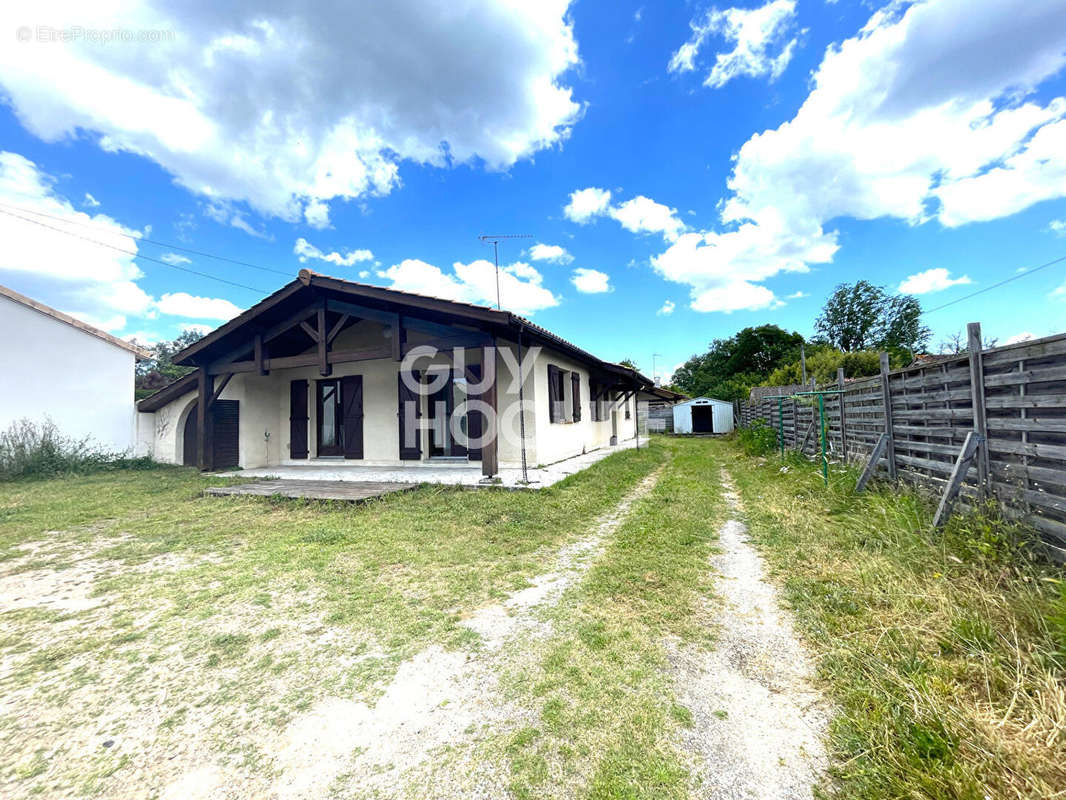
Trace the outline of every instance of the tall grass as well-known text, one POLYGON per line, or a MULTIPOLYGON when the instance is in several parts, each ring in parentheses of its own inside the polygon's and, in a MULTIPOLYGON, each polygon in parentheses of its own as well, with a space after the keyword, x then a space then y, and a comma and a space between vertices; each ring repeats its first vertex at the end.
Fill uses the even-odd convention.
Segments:
POLYGON ((93 443, 91 437, 77 439, 63 435, 50 419, 46 418, 43 422, 37 423, 27 419, 18 420, 0 433, 0 481, 9 481, 21 479, 54 477, 62 474, 81 473, 119 468, 143 468, 152 466, 151 460, 146 458, 129 458, 127 454, 108 451, 93 443))
POLYGON ((781 581, 818 660, 820 673, 838 710, 830 738, 837 757, 834 773, 840 796, 851 798, 1066 798, 1066 587, 1061 569, 1039 562, 1025 546, 1026 532, 996 516, 991 508, 952 518, 941 534, 932 533, 930 499, 899 487, 882 486, 855 496, 853 470, 832 470, 827 488, 811 463, 795 458, 784 472, 777 461, 746 458, 722 441, 720 457, 728 462, 744 497, 751 530, 781 581))

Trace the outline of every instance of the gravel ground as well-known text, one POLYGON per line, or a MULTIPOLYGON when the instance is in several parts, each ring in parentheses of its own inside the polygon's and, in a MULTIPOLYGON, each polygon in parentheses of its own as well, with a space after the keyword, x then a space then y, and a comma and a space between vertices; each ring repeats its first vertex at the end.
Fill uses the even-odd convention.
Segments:
POLYGON ((822 742, 830 714, 827 704, 812 684, 813 669, 810 657, 794 633, 789 614, 780 607, 775 587, 765 579, 762 559, 748 541, 746 526, 738 518, 742 506, 729 476, 724 472, 722 478, 733 517, 720 528, 720 552, 712 558, 712 566, 719 574, 715 598, 707 604, 708 623, 717 630, 716 647, 710 651, 695 646, 670 648, 679 701, 693 713, 693 724, 683 733, 682 748, 689 756, 695 780, 694 796, 719 800, 805 800, 813 797, 812 787, 821 781, 828 763, 822 742))

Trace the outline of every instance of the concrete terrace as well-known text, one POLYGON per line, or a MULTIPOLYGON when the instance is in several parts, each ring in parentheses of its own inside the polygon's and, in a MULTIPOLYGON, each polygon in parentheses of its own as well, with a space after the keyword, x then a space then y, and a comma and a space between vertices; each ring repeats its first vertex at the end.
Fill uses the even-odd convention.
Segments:
MULTIPOLYGON (((484 482, 480 464, 476 462, 448 463, 416 462, 409 466, 378 467, 363 465, 348 465, 326 461, 289 466, 275 466, 218 473, 227 477, 278 479, 288 482, 301 481, 355 483, 421 484, 425 483, 474 487, 492 485, 509 488, 532 489, 546 488, 616 452, 636 447, 636 441, 631 439, 612 447, 606 447, 548 465, 528 468, 528 484, 523 484, 521 468, 500 467, 497 479, 490 484, 484 482)), ((640 447, 646 447, 649 440, 641 438, 640 447)))

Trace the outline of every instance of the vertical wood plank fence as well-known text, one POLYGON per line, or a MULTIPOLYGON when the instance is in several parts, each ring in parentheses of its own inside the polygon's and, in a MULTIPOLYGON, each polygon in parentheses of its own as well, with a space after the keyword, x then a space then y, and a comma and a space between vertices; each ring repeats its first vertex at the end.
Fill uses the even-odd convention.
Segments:
MULTIPOLYGON (((971 324, 969 352, 889 372, 884 358, 881 375, 844 382, 845 393, 825 397, 828 453, 831 460, 865 463, 883 433, 889 434, 885 455, 876 466, 879 477, 905 479, 942 494, 969 433, 985 438, 962 483, 959 503, 965 506, 984 496, 997 498, 1008 515, 1023 520, 1038 531, 1056 559, 1066 561, 1066 334, 985 350, 981 349, 980 325, 971 324)), ((736 417, 743 427, 760 418, 778 432, 783 426, 785 446, 813 457, 819 453, 817 404, 787 398, 780 404, 769 396, 804 391, 812 387, 758 387, 748 402, 739 404, 736 417)), ((839 380, 816 388, 838 389, 839 380)))

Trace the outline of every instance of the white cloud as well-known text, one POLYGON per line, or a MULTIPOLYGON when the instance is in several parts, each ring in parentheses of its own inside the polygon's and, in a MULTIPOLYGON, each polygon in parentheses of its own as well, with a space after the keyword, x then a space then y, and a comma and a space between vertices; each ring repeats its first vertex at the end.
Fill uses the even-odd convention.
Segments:
POLYGON ((304 216, 307 223, 312 227, 318 229, 324 229, 330 227, 329 211, 330 212, 329 206, 326 202, 316 199, 308 202, 304 210, 304 216))
POLYGON ((605 273, 594 269, 582 268, 576 268, 572 274, 571 281, 578 291, 584 293, 602 293, 609 292, 611 288, 609 284, 609 276, 605 273))
POLYGON ((675 304, 673 301, 667 300, 657 312, 656 311, 657 315, 669 315, 673 313, 675 309, 675 304))
POLYGON ((658 203, 642 194, 610 209, 609 214, 629 231, 637 233, 647 232, 662 234, 667 241, 674 241, 686 227, 677 215, 677 209, 658 203))
POLYGON ((100 203, 93 195, 89 193, 85 193, 82 205, 86 207, 93 208, 99 207, 100 203))
POLYGON ((788 300, 800 299, 810 296, 801 290, 797 290, 797 291, 791 294, 787 295, 785 299, 788 300))
POLYGON ((677 214, 677 210, 641 195, 616 205, 611 204, 611 191, 593 187, 571 192, 569 204, 563 210, 567 218, 580 224, 585 224, 598 217, 610 216, 626 229, 635 233, 658 233, 673 242, 686 227, 677 214))
POLYGON ((950 272, 945 268, 932 268, 909 276, 902 281, 897 291, 901 293, 917 295, 940 291, 956 285, 971 284, 972 280, 966 275, 955 278, 950 277, 950 272))
POLYGON ((734 230, 723 233, 708 232, 683 234, 666 251, 651 259, 652 267, 666 279, 691 286, 692 309, 703 311, 730 311, 744 308, 755 309, 773 306, 779 302, 771 291, 756 284, 782 272, 808 272, 808 263, 824 263, 831 260, 838 247, 835 236, 824 236, 819 229, 782 236, 781 220, 771 212, 763 215, 764 224, 746 223, 734 230))
POLYGON ((82 311, 69 311, 65 313, 87 324, 99 329, 110 333, 114 333, 122 330, 126 326, 127 320, 125 316, 120 314, 113 315, 105 318, 100 318, 82 311))
POLYGON ((586 224, 594 218, 607 214, 610 206, 611 194, 610 190, 592 187, 571 192, 569 203, 564 208, 564 215, 572 221, 581 224, 586 224))
MULTIPOLYGON (((794 118, 773 129, 754 135, 738 151, 720 216, 726 232, 687 233, 652 262, 664 277, 691 285, 695 309, 725 306, 723 289, 732 278, 755 284, 783 271, 806 272, 811 264, 831 263, 838 246, 837 231, 824 229, 833 219, 847 217, 864 221, 889 216, 917 226, 935 218, 946 227, 1011 214, 1039 200, 1066 195, 1066 98, 1054 98, 1044 104, 1024 98, 1066 64, 1066 37, 1060 0, 1031 0, 1021 15, 1016 4, 1000 0, 978 4, 961 0, 942 0, 936 3, 891 3, 873 16, 856 36, 828 49, 812 80, 813 88, 794 118)), ((764 294, 747 292, 755 302, 768 300, 764 294)))
POLYGON ((549 245, 537 243, 530 250, 529 255, 532 260, 539 261, 545 261, 564 265, 572 263, 574 259, 572 255, 563 247, 556 245, 549 245))
MULTIPOLYGON (((265 5, 248 1, 210 5, 154 0, 137 5, 76 3, 71 0, 36 9, 33 23, 64 28, 75 22, 86 29, 165 29, 174 33, 165 40, 107 46, 85 41, 63 44, 27 42, 0 48, 0 82, 20 122, 37 136, 50 142, 92 131, 103 149, 139 154, 163 166, 182 185, 205 197, 245 201, 263 213, 322 225, 329 217, 317 203, 388 192, 398 184, 399 163, 405 160, 439 166, 474 163, 501 170, 564 139, 582 111, 565 82, 565 73, 579 62, 566 0, 520 3, 490 0, 438 4, 430 11, 418 0, 351 6, 342 2, 311 6, 291 0, 265 5)), ((21 10, 9 3, 0 6, 0 30, 11 31, 26 23, 21 10)))
POLYGON ((157 302, 156 306, 161 313, 172 316, 181 316, 194 319, 208 319, 226 321, 240 314, 242 309, 226 299, 195 296, 185 292, 165 293, 157 302))
POLYGON ((731 313, 737 310, 758 310, 775 307, 781 304, 770 289, 744 280, 734 280, 721 285, 711 287, 694 294, 691 306, 693 310, 705 312, 720 312, 731 313))
POLYGON ((1005 345, 1009 345, 1029 341, 1038 338, 1036 335, 1030 332, 1021 332, 1006 339, 1002 344, 1005 345))
POLYGON ((175 265, 181 265, 191 263, 191 259, 179 254, 169 252, 160 256, 161 260, 168 264, 175 265))
POLYGON ((790 61, 797 43, 796 38, 790 36, 794 29, 796 0, 772 0, 763 6, 751 9, 737 8, 720 9, 712 8, 701 18, 694 19, 690 24, 692 35, 672 56, 669 66, 670 72, 687 72, 695 69, 697 57, 709 37, 718 35, 735 46, 730 52, 717 52, 714 64, 704 80, 704 86, 719 88, 739 76, 758 77, 768 75, 772 81, 780 76, 790 61))
POLYGON ((73 315, 89 315, 97 319, 114 319, 114 315, 141 315, 151 310, 152 298, 135 283, 143 274, 130 253, 138 252, 138 232, 101 213, 91 214, 76 210, 69 200, 53 191, 54 180, 22 155, 0 151, 0 202, 24 210, 19 219, 0 213, 0 272, 31 276, 46 284, 49 304, 67 309, 73 315), (86 242, 86 225, 92 225, 91 238, 129 253, 86 242), (27 211, 50 216, 36 217, 27 211))
POLYGON ((120 337, 128 342, 134 343, 142 347, 150 347, 162 341, 164 337, 156 331, 137 330, 129 333, 124 334, 120 337))
POLYGON ((1066 282, 1052 291, 1051 296, 1058 298, 1066 299, 1066 282))
POLYGON ((298 256, 301 263, 306 263, 309 259, 313 259, 334 264, 340 266, 351 266, 360 262, 372 261, 374 257, 372 251, 365 249, 348 250, 344 254, 334 251, 326 253, 301 237, 296 240, 293 252, 298 256))
MULTIPOLYGON (((453 273, 447 273, 434 265, 417 259, 408 259, 377 273, 390 282, 390 288, 464 302, 496 306, 496 273, 493 263, 483 259, 466 264, 459 262, 453 263, 453 273)), ((552 292, 542 286, 542 276, 535 268, 522 262, 500 267, 499 281, 501 304, 504 309, 526 314, 557 305, 559 301, 552 292)))
POLYGON ((1060 220, 1052 220, 1048 223, 1047 230, 1052 233, 1058 236, 1066 236, 1066 219, 1060 220))

